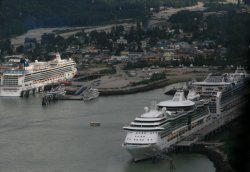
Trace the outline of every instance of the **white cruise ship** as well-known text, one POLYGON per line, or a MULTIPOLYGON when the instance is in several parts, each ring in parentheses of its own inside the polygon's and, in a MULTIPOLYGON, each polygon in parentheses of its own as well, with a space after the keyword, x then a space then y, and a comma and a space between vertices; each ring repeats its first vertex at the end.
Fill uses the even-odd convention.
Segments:
POLYGON ((209 108, 214 118, 216 118, 220 116, 221 112, 227 109, 231 108, 239 102, 240 92, 246 85, 246 82, 249 78, 249 74, 241 67, 237 67, 235 73, 223 73, 225 74, 213 73, 209 74, 205 80, 201 82, 196 82, 192 83, 193 89, 194 89, 199 93, 201 97, 210 101, 209 104, 209 108))
POLYGON ((132 156, 135 161, 141 160, 149 158, 156 156, 162 151, 167 151, 177 142, 201 128, 207 125, 211 122, 211 116, 208 109, 208 104, 201 100, 199 100, 199 95, 195 93, 191 90, 188 97, 188 101, 184 96, 184 91, 177 91, 174 96, 172 100, 165 101, 161 102, 154 107, 150 109, 145 106, 145 111, 140 117, 136 117, 133 122, 131 122, 129 126, 122 127, 127 133, 123 146, 132 156))
POLYGON ((35 92, 43 89, 46 85, 55 83, 69 79, 73 78, 77 71, 76 67, 76 63, 71 59, 65 60, 67 59, 61 59, 60 54, 56 52, 55 59, 51 61, 45 62, 38 62, 37 60, 33 63, 28 64, 27 60, 23 59, 20 60, 19 67, 18 69, 8 70, 4 71, 0 76, 0 96, 21 96, 30 92, 35 92))

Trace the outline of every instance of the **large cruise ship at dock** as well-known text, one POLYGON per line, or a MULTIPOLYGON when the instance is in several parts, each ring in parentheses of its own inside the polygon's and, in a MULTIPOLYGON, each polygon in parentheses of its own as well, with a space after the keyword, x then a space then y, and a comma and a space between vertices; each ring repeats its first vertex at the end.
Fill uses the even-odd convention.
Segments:
POLYGON ((241 96, 241 92, 246 85, 246 83, 249 79, 249 74, 241 67, 237 67, 236 71, 233 73, 226 73, 222 74, 218 73, 211 73, 207 76, 205 80, 201 82, 196 82, 192 83, 192 86, 201 97, 208 100, 209 102, 209 108, 212 115, 216 118, 220 116, 221 112, 234 106, 238 104, 241 96))
POLYGON ((172 100, 164 101, 159 103, 151 108, 145 107, 145 112, 140 116, 135 118, 133 122, 131 122, 129 126, 122 127, 127 133, 123 146, 132 156, 135 161, 141 160, 153 157, 158 155, 162 151, 167 151, 176 143, 185 137, 193 133, 199 129, 211 123, 212 119, 208 107, 208 103, 200 99, 198 93, 197 95, 194 91, 190 91, 186 99, 184 95, 184 91, 177 91, 174 96, 172 100))
POLYGON ((37 59, 34 63, 30 63, 25 59, 21 59, 19 65, 19 69, 5 70, 0 76, 0 96, 21 96, 25 94, 29 94, 29 92, 34 92, 39 91, 44 89, 44 86, 73 78, 77 71, 76 67, 76 63, 71 59, 61 59, 60 54, 56 52, 55 59, 47 62, 38 62, 37 59))

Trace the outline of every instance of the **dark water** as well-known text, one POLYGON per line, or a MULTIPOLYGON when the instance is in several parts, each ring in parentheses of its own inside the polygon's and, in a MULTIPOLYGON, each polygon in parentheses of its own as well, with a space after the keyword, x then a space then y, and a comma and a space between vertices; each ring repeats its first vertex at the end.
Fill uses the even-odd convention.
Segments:
MULTIPOLYGON (((153 164, 150 160, 132 164, 130 155, 121 147, 123 141, 126 133, 122 130, 122 126, 126 125, 143 111, 144 106, 149 106, 153 100, 158 101, 171 98, 163 94, 167 88, 163 88, 152 91, 130 95, 122 96, 118 96, 100 97, 96 100, 87 103, 80 101, 59 101, 51 104, 45 107, 41 105, 42 94, 28 97, 30 98, 0 98, 0 172, 52 172, 56 171, 61 172, 140 172, 166 172, 170 171, 169 161, 162 161, 153 164), (96 121, 101 123, 101 127, 90 127, 89 122, 96 121)), ((211 161, 203 155, 189 154, 179 154, 173 156, 174 164, 176 168, 175 172, 214 172, 215 169, 211 161)))

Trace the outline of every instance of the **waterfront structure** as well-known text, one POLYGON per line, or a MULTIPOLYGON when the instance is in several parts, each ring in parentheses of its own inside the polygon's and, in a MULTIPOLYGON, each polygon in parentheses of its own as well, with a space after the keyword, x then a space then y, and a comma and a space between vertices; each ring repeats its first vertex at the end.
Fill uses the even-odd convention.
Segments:
POLYGON ((208 102, 199 99, 199 95, 193 92, 195 91, 190 91, 188 98, 187 100, 184 95, 184 91, 181 90, 176 92, 172 100, 164 101, 159 103, 151 108, 145 107, 145 112, 140 117, 136 117, 133 122, 131 122, 129 126, 122 127, 127 133, 123 146, 132 156, 135 161, 153 157, 159 155, 160 152, 165 151, 169 151, 174 144, 193 133, 211 123, 212 118, 209 112, 208 106, 208 102))
POLYGON ((64 84, 60 84, 60 85, 54 88, 52 88, 48 93, 47 91, 47 96, 62 96, 66 94, 65 88, 64 84))
POLYGON ((238 103, 239 91, 240 91, 246 86, 246 82, 249 78, 249 74, 241 67, 237 67, 235 73, 223 73, 225 74, 213 73, 209 74, 205 80, 201 82, 194 82, 192 83, 193 89, 194 89, 199 93, 201 97, 210 101, 209 103, 209 107, 210 111, 214 118, 216 118, 220 116, 221 112, 222 112, 227 109, 232 107, 238 103))
POLYGON ((98 90, 98 89, 93 88, 91 87, 87 87, 82 93, 81 95, 83 96, 83 100, 86 101, 93 100, 91 99, 96 99, 99 95, 100 94, 98 90))
POLYGON ((44 86, 73 78, 77 71, 76 67, 76 63, 71 59, 61 59, 60 54, 56 52, 55 59, 47 62, 38 62, 37 60, 33 63, 29 64, 27 60, 23 58, 20 61, 18 69, 8 70, 4 71, 0 76, 0 96, 22 96, 29 93, 43 90, 44 86))

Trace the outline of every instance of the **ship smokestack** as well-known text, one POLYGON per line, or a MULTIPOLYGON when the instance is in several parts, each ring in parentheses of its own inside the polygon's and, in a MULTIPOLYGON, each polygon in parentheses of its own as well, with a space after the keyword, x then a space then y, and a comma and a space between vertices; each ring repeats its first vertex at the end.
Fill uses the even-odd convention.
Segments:
POLYGON ((21 57, 19 64, 19 69, 24 69, 24 67, 28 67, 29 65, 28 61, 26 59, 22 58, 21 57))
POLYGON ((19 69, 24 69, 25 63, 25 59, 23 58, 21 58, 19 64, 19 69))

